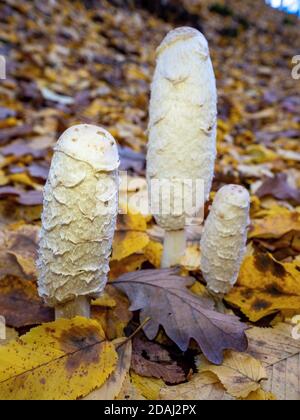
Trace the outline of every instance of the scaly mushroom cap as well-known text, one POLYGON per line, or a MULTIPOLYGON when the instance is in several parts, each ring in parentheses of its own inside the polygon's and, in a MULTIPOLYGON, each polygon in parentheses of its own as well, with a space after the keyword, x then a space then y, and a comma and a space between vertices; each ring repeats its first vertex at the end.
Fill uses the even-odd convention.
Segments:
POLYGON ((249 222, 250 197, 248 192, 244 187, 235 185, 227 185, 220 189, 216 195, 209 215, 206 221, 201 241, 201 269, 209 288, 216 293, 226 293, 230 290, 237 280, 241 264, 246 251, 247 229, 249 222))
POLYGON ((70 301, 79 296, 98 296, 105 286, 109 269, 109 262, 118 208, 118 169, 119 161, 117 147, 113 137, 107 132, 99 127, 88 125, 78 125, 70 128, 62 135, 54 149, 54 153, 48 178, 44 191, 44 204, 42 218, 42 228, 40 233, 38 266, 39 276, 39 292, 49 305, 55 306, 70 301))
POLYGON ((85 162, 91 165, 96 171, 112 171, 118 168, 120 163, 117 146, 115 141, 111 134, 104 129, 93 125, 86 124, 82 124, 71 127, 64 132, 54 148, 54 151, 62 152, 71 157, 77 160, 85 162))
MULTIPOLYGON (((171 210, 168 215, 163 211, 157 212, 156 219, 159 225, 167 230, 178 230, 184 228, 187 217, 195 216, 200 209, 200 201, 196 199, 196 180, 204 182, 204 199, 208 198, 212 183, 216 153, 216 130, 217 100, 216 83, 207 42, 203 35, 195 29, 189 28, 178 28, 167 35, 157 50, 157 63, 151 90, 148 155, 147 156, 147 175, 152 203, 156 200, 159 204, 163 204, 165 200, 164 194, 154 197, 151 193, 151 181, 158 180, 164 184, 169 182, 174 191, 171 197, 171 210), (193 181, 193 187, 186 191, 186 196, 193 197, 194 201, 199 203, 193 214, 187 214, 182 201, 177 199, 186 180, 193 181)), ((157 209, 157 203, 153 206, 157 209)))

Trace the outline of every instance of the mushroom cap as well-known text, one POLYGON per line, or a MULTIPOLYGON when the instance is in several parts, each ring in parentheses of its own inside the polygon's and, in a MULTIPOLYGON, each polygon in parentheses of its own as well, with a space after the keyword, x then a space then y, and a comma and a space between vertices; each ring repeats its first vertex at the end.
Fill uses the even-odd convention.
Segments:
POLYGON ((203 34, 194 28, 188 27, 179 27, 169 32, 163 40, 157 49, 157 55, 159 55, 166 49, 174 44, 179 42, 183 42, 192 38, 197 38, 198 48, 199 46, 201 51, 205 56, 209 56, 209 50, 208 43, 206 39, 203 34))
POLYGON ((109 132, 102 128, 94 125, 84 124, 80 124, 71 127, 64 132, 59 139, 54 149, 57 152, 61 152, 77 160, 85 162, 89 164, 97 171, 113 171, 117 169, 120 163, 119 158, 117 145, 114 139, 109 132))
POLYGON ((230 184, 226 185, 219 190, 215 198, 215 207, 220 208, 220 205, 228 205, 240 208, 245 208, 249 207, 250 197, 249 193, 245 187, 238 185, 230 184))

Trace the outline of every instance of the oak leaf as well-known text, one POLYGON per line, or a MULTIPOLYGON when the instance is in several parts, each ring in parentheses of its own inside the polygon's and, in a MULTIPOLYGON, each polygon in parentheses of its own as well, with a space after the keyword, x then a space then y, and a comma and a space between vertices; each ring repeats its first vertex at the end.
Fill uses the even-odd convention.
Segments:
POLYGON ((144 331, 150 340, 155 338, 159 330, 159 326, 163 327, 168 337, 175 342, 182 351, 187 350, 191 338, 195 339, 203 352, 210 361, 217 364, 221 364, 223 359, 223 350, 228 349, 243 351, 247 350, 247 340, 245 335, 246 325, 241 323, 235 316, 221 314, 212 310, 214 303, 209 299, 199 298, 186 288, 195 282, 191 277, 180 277, 177 273, 177 269, 165 270, 143 270, 138 272, 125 274, 115 281, 114 285, 128 295, 131 302, 130 310, 134 311, 141 310, 140 315, 141 323, 150 316, 150 320, 144 327, 144 331))

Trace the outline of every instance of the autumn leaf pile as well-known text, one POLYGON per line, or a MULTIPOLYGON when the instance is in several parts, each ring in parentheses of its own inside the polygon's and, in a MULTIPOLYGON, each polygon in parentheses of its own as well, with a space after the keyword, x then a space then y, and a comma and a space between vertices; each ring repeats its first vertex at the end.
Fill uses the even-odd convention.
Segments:
POLYGON ((281 400, 300 399, 300 341, 292 338, 293 318, 300 313, 300 83, 291 77, 291 58, 299 53, 295 45, 300 36, 299 23, 296 18, 268 8, 262 0, 203 1, 186 0, 163 15, 139 8, 120 7, 117 1, 53 1, 49 2, 6 0, 0 3, 0 54, 7 57, 7 80, 0 80, 0 314, 6 318, 6 340, 0 340, 0 399, 211 399, 281 400), (178 25, 192 25, 203 31, 209 42, 218 85, 219 102, 218 137, 218 154, 211 200, 222 185, 232 183, 244 185, 251 192, 251 222, 247 252, 237 284, 225 297, 219 312, 215 312, 214 302, 206 289, 201 272, 199 243, 202 227, 188 228, 189 244, 178 271, 158 271, 162 254, 163 233, 149 214, 139 212, 147 196, 145 166, 149 89, 155 61, 155 49, 167 32, 178 25), (53 310, 46 307, 37 294, 35 265, 42 199, 42 189, 48 174, 54 144, 61 133, 70 125, 84 122, 102 125, 118 140, 122 169, 129 172, 129 178, 121 184, 119 217, 111 262, 110 281, 102 297, 92 302, 92 318, 55 321, 53 310), (217 340, 217 353, 213 356, 205 347, 200 333, 212 319, 211 310, 224 329, 236 327, 237 335, 222 349, 222 343, 229 339, 225 334, 217 340), (180 307, 182 326, 178 320, 178 295, 183 302, 180 307), (244 334, 245 328, 249 344, 247 352, 244 334), (199 336, 193 336, 193 330, 198 328, 199 336))

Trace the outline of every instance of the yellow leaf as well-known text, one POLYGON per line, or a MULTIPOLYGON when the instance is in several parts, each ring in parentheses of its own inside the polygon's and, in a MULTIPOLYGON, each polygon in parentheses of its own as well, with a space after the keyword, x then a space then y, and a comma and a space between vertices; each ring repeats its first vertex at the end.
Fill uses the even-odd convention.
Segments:
POLYGON ((221 400, 225 393, 224 387, 220 383, 217 377, 209 372, 203 372, 194 374, 189 382, 182 384, 174 386, 166 386, 162 388, 159 395, 161 400, 221 400))
POLYGON ((182 257, 181 261, 181 265, 186 269, 189 271, 196 271, 200 269, 200 249, 199 245, 190 245, 186 250, 185 255, 182 257))
POLYGON ((105 290, 102 295, 98 298, 91 302, 93 306, 97 306, 104 307, 113 308, 116 306, 116 302, 114 298, 112 298, 105 290))
POLYGON ((226 301, 234 306, 239 307, 244 314, 253 322, 255 322, 264 317, 281 310, 300 310, 300 285, 299 266, 296 262, 283 264, 277 261, 269 254, 259 254, 246 257, 241 268, 239 278, 237 284, 225 297, 226 301))
POLYGON ((133 254, 137 253, 142 252, 149 242, 149 238, 147 234, 143 232, 131 231, 117 231, 115 235, 113 247, 113 251, 112 260, 120 261, 133 254))
POLYGON ((94 391, 86 397, 85 396, 84 400, 112 400, 116 398, 120 393, 125 380, 130 368, 131 363, 132 349, 132 344, 130 340, 124 343, 124 338, 116 339, 113 344, 116 346, 121 345, 117 350, 118 356, 118 362, 116 370, 115 370, 104 384, 98 389, 94 391))
POLYGON ((270 392, 267 392, 262 389, 258 389, 257 391, 251 392, 245 400, 277 400, 276 396, 270 392))
POLYGON ((144 216, 140 213, 136 212, 128 207, 127 202, 126 205, 121 203, 120 205, 121 211, 122 209, 125 214, 119 214, 118 217, 117 229, 121 231, 127 230, 134 231, 140 231, 145 232, 147 229, 147 220, 145 216, 144 216))
POLYGON ((251 392, 256 391, 260 388, 260 384, 262 380, 267 379, 267 374, 261 363, 261 362, 246 354, 229 351, 225 354, 223 363, 221 366, 217 366, 210 363, 202 356, 200 358, 200 365, 199 372, 210 372, 215 374, 223 385, 229 394, 236 398, 246 398, 251 392))
POLYGON ((161 388, 166 385, 165 384, 163 380, 154 378, 144 377, 137 374, 132 371, 131 372, 130 374, 132 382, 134 385, 145 398, 149 400, 155 400, 159 399, 159 395, 161 388))
POLYGON ((144 254, 146 258, 146 260, 150 262, 154 267, 159 268, 160 268, 163 251, 163 247, 161 243, 151 240, 150 241, 144 250, 144 254))
POLYGON ((105 340, 104 332, 96 321, 78 317, 71 320, 59 320, 34 329, 23 337, 0 348, 0 400, 7 400, 73 400, 86 395, 94 389, 102 385, 114 370, 117 362, 117 355, 113 344, 105 340))
POLYGON ((109 277, 111 280, 115 280, 123 274, 141 269, 143 263, 147 261, 147 259, 145 255, 134 254, 125 258, 120 261, 111 261, 110 264, 110 270, 109 277))
MULTIPOLYGON (((132 318, 132 312, 128 310, 130 305, 126 296, 110 284, 108 284, 105 289, 108 296, 115 302, 115 306, 111 307, 107 306, 92 305, 92 318, 98 321, 103 329, 107 338, 111 340, 124 336, 124 329, 128 324, 132 318)), ((101 300, 98 302, 101 303, 101 300)))
POLYGON ((278 157, 276 153, 271 150, 260 144, 254 144, 247 147, 246 152, 247 158, 249 155, 249 159, 246 160, 245 163, 261 163, 273 161, 277 159, 278 159, 278 157))
POLYGON ((145 399, 137 388, 133 384, 129 373, 127 374, 120 392, 116 397, 115 399, 118 400, 145 400, 145 399))
POLYGON ((293 230, 300 231, 300 213, 296 212, 292 212, 285 209, 285 210, 276 212, 272 211, 268 213, 262 218, 253 220, 252 224, 252 228, 249 233, 249 238, 279 238, 289 232, 293 230))
POLYGON ((33 181, 26 173, 18 173, 16 174, 12 174, 8 177, 10 182, 22 184, 28 186, 35 188, 39 185, 33 181))
MULTIPOLYGON (((7 327, 4 327, 5 331, 5 335, 3 336, 6 338, 0 338, 0 346, 2 346, 6 345, 10 342, 18 338, 18 333, 15 329, 7 327)), ((0 322, 0 337, 2 337, 2 330, 1 319, 0 322)))

